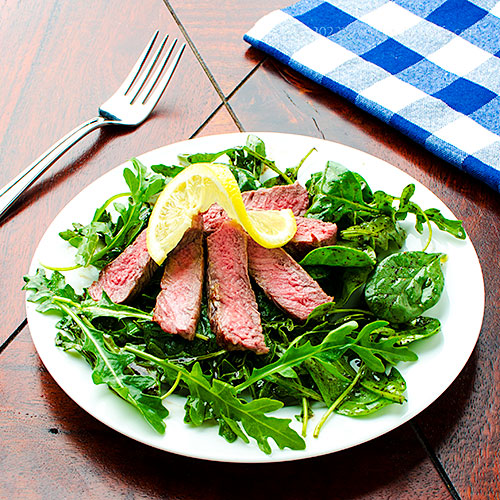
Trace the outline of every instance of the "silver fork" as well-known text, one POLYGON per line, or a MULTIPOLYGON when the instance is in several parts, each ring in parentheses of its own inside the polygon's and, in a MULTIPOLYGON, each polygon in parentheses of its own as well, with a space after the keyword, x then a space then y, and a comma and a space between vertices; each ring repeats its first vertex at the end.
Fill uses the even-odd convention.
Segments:
POLYGON ((166 88, 186 45, 182 44, 166 67, 177 43, 176 38, 166 50, 168 35, 166 35, 153 55, 153 47, 160 32, 156 31, 149 43, 125 80, 114 94, 103 104, 98 108, 98 116, 78 126, 57 142, 17 176, 0 190, 0 219, 16 199, 66 151, 77 142, 93 130, 109 125, 136 126, 142 123, 150 114, 158 102, 166 88))

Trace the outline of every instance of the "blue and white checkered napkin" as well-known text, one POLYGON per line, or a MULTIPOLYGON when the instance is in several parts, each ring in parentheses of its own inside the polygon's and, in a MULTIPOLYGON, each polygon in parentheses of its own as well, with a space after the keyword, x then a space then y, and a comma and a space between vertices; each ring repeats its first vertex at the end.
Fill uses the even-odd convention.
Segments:
POLYGON ((363 0, 303 0, 291 6, 271 13, 261 19, 244 37, 247 42, 271 55, 304 75, 339 94, 407 135, 437 155, 456 165, 500 191, 500 3, 496 0, 363 0))

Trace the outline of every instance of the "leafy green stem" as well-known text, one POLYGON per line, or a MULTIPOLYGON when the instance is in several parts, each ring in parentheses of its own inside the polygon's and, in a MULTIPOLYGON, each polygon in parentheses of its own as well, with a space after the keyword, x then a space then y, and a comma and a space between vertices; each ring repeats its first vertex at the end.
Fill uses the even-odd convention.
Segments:
POLYGON ((291 178, 296 180, 300 169, 303 165, 307 159, 313 152, 317 151, 317 149, 313 147, 307 153, 300 161, 295 167, 287 169, 285 173, 291 177, 291 178))
POLYGON ((414 203, 411 204, 415 207, 415 208, 421 215, 424 219, 428 228, 428 239, 423 249, 424 253, 429 246, 432 239, 432 236, 433 232, 431 223, 429 218, 425 212, 420 206, 414 203))
POLYGON ((72 266, 64 267, 56 267, 47 265, 41 262, 40 261, 40 265, 46 269, 53 271, 57 271, 62 272, 75 270, 84 266, 77 264, 72 266))
POLYGON ((179 371, 175 380, 173 384, 169 390, 163 395, 161 397, 162 401, 163 400, 170 396, 170 395, 174 393, 181 380, 182 376, 182 373, 183 372, 179 371))
POLYGON ((127 196, 131 196, 132 192, 125 192, 123 193, 119 193, 114 195, 109 198, 105 202, 96 212, 94 216, 94 220, 99 220, 102 215, 110 204, 117 199, 127 196))
POLYGON ((67 314, 71 317, 84 333, 87 339, 92 343, 94 348, 99 355, 109 371, 113 376, 115 383, 121 388, 125 389, 125 387, 121 381, 120 378, 115 371, 111 363, 108 362, 107 354, 103 351, 101 347, 92 334, 87 324, 69 307, 68 308, 67 302, 72 302, 67 300, 59 300, 61 299, 56 297, 52 300, 67 314))
POLYGON ((305 438, 307 434, 307 428, 309 417, 309 406, 308 401, 306 397, 302 397, 302 430, 301 435, 305 438))
POLYGON ((261 155, 247 146, 242 146, 245 151, 259 160, 271 170, 277 174, 288 184, 293 184, 293 180, 286 174, 279 169, 274 163, 275 162, 270 161, 265 157, 261 155))
POLYGON ((358 382, 362 375, 364 371, 364 365, 358 371, 356 375, 351 383, 333 403, 328 409, 316 426, 313 435, 316 439, 319 436, 320 430, 331 414, 337 408, 353 389, 358 382))
POLYGON ((171 368, 177 371, 183 370, 181 368, 174 364, 143 351, 134 347, 128 344, 121 349, 131 353, 142 359, 153 362, 155 364, 162 366, 168 366, 168 368, 171 368))

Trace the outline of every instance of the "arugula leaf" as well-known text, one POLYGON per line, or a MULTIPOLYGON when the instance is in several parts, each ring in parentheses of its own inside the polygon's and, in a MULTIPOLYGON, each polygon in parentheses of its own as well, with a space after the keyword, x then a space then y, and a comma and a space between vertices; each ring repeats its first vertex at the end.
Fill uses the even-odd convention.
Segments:
POLYGON ((465 231, 460 220, 453 220, 445 218, 440 211, 434 208, 431 208, 424 211, 425 216, 424 216, 417 212, 417 218, 416 229, 421 233, 423 224, 427 219, 431 221, 441 230, 449 233, 459 239, 465 239, 466 235, 465 231))
MULTIPOLYGON (((438 209, 433 208, 423 211, 411 198, 415 191, 415 186, 411 184, 405 187, 399 198, 379 190, 372 193, 367 183, 359 174, 352 172, 337 162, 328 161, 324 171, 313 175, 306 185, 312 197, 312 203, 308 210, 307 215, 314 218, 339 223, 343 229, 353 225, 359 225, 381 216, 389 217, 393 221, 404 220, 410 212, 416 216, 416 230, 422 232, 423 223, 433 222, 440 229, 448 232, 454 236, 461 239, 467 237, 460 221, 446 219, 438 209), (396 209, 393 203, 399 200, 399 205, 396 209)), ((387 243, 383 239, 389 239, 398 244, 402 237, 396 226, 391 230, 385 220, 386 230, 390 232, 377 244, 383 249, 387 243)), ((358 227, 358 232, 354 233, 354 237, 364 236, 358 227)), ((373 222, 371 230, 375 229, 373 222)), ((372 238, 377 234, 372 232, 372 238)), ((363 229, 367 229, 366 224, 363 229)))
POLYGON ((168 415, 168 411, 163 405, 160 397, 142 392, 153 387, 156 381, 153 377, 134 374, 129 367, 136 357, 132 354, 112 351, 109 344, 105 339, 103 332, 93 327, 89 322, 85 322, 68 307, 66 303, 57 300, 53 301, 68 315, 72 318, 81 331, 82 337, 75 340, 79 347, 78 351, 89 361, 92 367, 92 379, 95 384, 105 384, 126 401, 135 406, 156 431, 164 434, 165 428, 164 418, 168 415))
POLYGON ((230 148, 214 153, 182 154, 178 156, 182 165, 187 166, 195 163, 206 162, 214 162, 225 155, 229 158, 229 167, 236 179, 239 187, 241 191, 257 189, 264 186, 269 187, 276 184, 283 183, 291 184, 294 181, 288 177, 286 173, 281 171, 276 165, 275 162, 266 157, 266 151, 264 142, 255 135, 249 134, 245 145, 237 147, 230 148), (273 177, 270 181, 263 184, 261 181, 261 176, 265 168, 268 168, 277 174, 277 177, 273 177))
POLYGON ((390 338, 378 340, 372 340, 371 336, 376 333, 379 329, 388 325, 387 321, 375 321, 365 326, 360 332, 357 337, 355 343, 348 347, 357 354, 368 367, 375 372, 382 373, 385 371, 385 366, 380 357, 393 365, 400 361, 416 361, 418 358, 416 354, 407 348, 396 345, 399 339, 390 337, 390 338))
POLYGON ((365 299, 370 310, 377 316, 393 323, 406 323, 412 321, 424 311, 435 305, 440 298, 444 285, 444 278, 441 268, 441 263, 445 257, 442 253, 427 253, 419 251, 403 252, 391 255, 384 259, 376 269, 373 275, 368 281, 365 288, 365 299))
POLYGON ((297 347, 298 338, 295 344, 291 344, 279 359, 275 362, 253 370, 251 375, 247 380, 236 387, 236 391, 240 392, 260 380, 275 374, 279 374, 302 363, 307 360, 318 356, 325 351, 337 348, 339 356, 350 344, 348 336, 358 325, 354 322, 347 322, 336 329, 331 331, 320 344, 313 346, 309 341, 297 347))
POLYGON ((58 305, 51 301, 56 296, 68 299, 74 303, 78 303, 82 300, 82 296, 78 295, 70 285, 66 283, 64 275, 57 271, 53 272, 50 278, 47 277, 45 270, 38 268, 34 276, 25 275, 23 278, 25 282, 23 289, 32 291, 27 300, 38 304, 36 310, 42 313, 53 312, 61 314, 61 310, 58 305))
MULTIPOLYGON (((183 380, 188 387, 191 397, 191 403, 188 409, 188 421, 195 425, 200 425, 209 418, 214 418, 223 423, 222 433, 227 435, 227 425, 238 436, 242 437, 243 431, 238 425, 239 421, 247 435, 255 439, 260 449, 269 455, 272 451, 268 442, 269 438, 273 439, 281 450, 286 447, 293 449, 305 449, 305 442, 294 430, 289 427, 291 420, 269 417, 265 414, 279 409, 284 405, 279 401, 266 398, 255 399, 249 402, 245 402, 237 397, 235 387, 214 378, 211 383, 202 372, 200 365, 196 363, 190 371, 162 360, 156 359, 157 364, 168 366, 181 372, 183 380), (191 404, 196 401, 196 405, 191 404)), ((153 357, 129 347, 130 351, 146 357, 153 361, 153 357)))
POLYGON ((130 189, 130 193, 120 193, 111 197, 100 207, 96 211, 92 220, 86 225, 74 223, 72 230, 61 231, 60 236, 77 249, 75 260, 78 265, 85 267, 91 265, 102 268, 128 246, 145 226, 151 211, 151 203, 163 188, 166 182, 164 175, 151 174, 145 166, 136 158, 131 158, 131 167, 126 167, 123 172, 124 179, 130 189), (106 208, 117 199, 124 196, 128 196, 129 201, 128 205, 114 203, 114 207, 118 214, 118 218, 115 223, 106 208))
POLYGON ((341 238, 355 243, 359 245, 367 245, 373 248, 378 252, 387 251, 392 244, 397 248, 401 248, 406 238, 406 232, 389 216, 382 215, 368 221, 363 222, 358 225, 351 226, 345 229, 340 232, 341 238))
POLYGON ((96 318, 103 317, 119 319, 130 318, 142 319, 143 320, 152 321, 152 315, 134 307, 129 306, 122 304, 117 304, 111 301, 104 291, 101 299, 97 302, 92 299, 87 299, 79 304, 71 304, 75 306, 91 320, 96 318))
POLYGON ((276 411, 283 406, 282 402, 266 398, 255 399, 247 403, 236 397, 233 387, 214 378, 212 383, 211 402, 214 413, 231 418, 233 422, 240 421, 246 433, 257 441, 259 447, 265 454, 270 454, 272 450, 268 442, 268 438, 272 438, 280 449, 288 448, 298 450, 305 449, 305 442, 294 430, 289 427, 291 420, 265 416, 265 414, 276 411))
POLYGON ((166 181, 174 177, 185 168, 183 166, 173 165, 155 164, 150 167, 153 172, 160 174, 164 176, 166 181))

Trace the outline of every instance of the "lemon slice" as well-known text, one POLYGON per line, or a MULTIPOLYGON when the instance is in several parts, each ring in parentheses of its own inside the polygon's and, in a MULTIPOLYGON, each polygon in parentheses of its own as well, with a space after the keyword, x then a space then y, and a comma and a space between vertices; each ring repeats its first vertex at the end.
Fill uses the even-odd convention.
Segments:
POLYGON ((197 214, 206 211, 213 203, 217 203, 225 210, 229 217, 237 221, 257 243, 267 248, 276 248, 284 245, 292 238, 296 231, 296 223, 292 210, 265 210, 247 211, 244 205, 243 199, 235 178, 226 165, 209 163, 197 163, 185 168, 167 184, 161 193, 152 211, 147 230, 147 246, 149 254, 156 263, 161 264, 169 253, 179 242, 187 229, 191 226, 193 217, 197 214))

